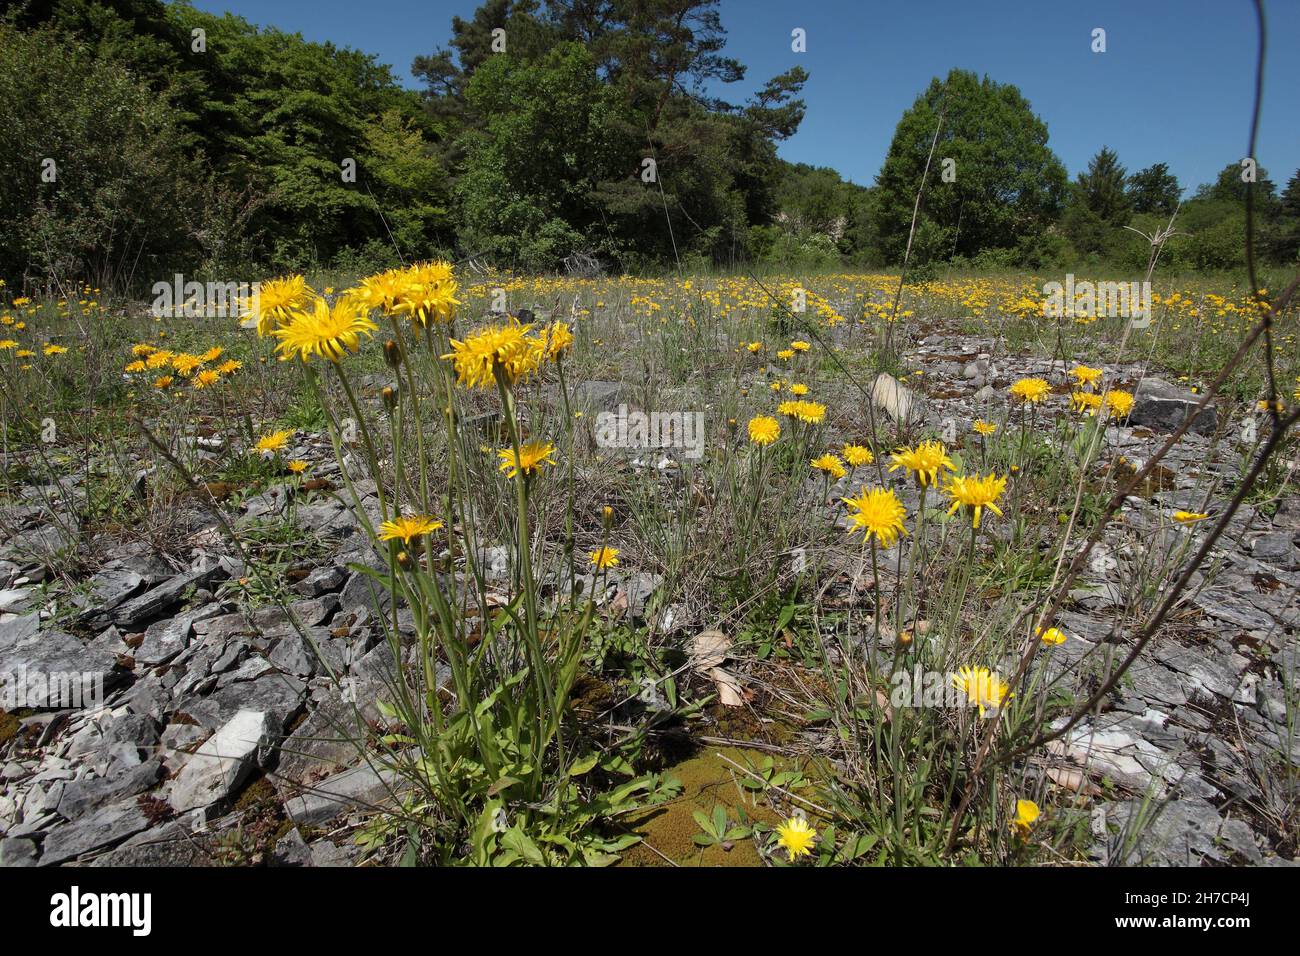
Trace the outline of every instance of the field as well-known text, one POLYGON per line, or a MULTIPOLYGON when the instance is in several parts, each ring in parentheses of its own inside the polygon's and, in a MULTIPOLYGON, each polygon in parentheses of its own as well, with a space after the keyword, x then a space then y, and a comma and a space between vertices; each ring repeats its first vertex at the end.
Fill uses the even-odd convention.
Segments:
POLYGON ((42 302, 1 294, 0 671, 100 675, 95 707, 64 706, 54 687, 14 681, 0 707, 0 861, 217 862, 425 862, 704 865, 1260 863, 1297 852, 1297 649, 1300 519, 1293 423, 1300 392, 1297 310, 1280 287, 1256 292, 1209 277, 1155 282, 1149 319, 1046 314, 1043 275, 951 273, 900 286, 897 274, 704 274, 661 279, 512 276, 435 263, 369 276, 335 274, 266 280, 239 315, 170 315, 84 287, 42 302))

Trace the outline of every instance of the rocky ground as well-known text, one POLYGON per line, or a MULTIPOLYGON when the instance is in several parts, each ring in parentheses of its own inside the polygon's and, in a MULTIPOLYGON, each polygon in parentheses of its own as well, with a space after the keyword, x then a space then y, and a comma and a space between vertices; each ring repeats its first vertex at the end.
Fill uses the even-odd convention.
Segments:
MULTIPOLYGON (((303 635, 280 606, 250 610, 227 585, 249 573, 210 513, 196 507, 177 515, 190 560, 179 567, 139 543, 95 544, 113 559, 90 572, 83 588, 53 607, 39 604, 44 562, 32 558, 67 542, 85 476, 73 472, 56 485, 28 488, 3 510, 3 526, 17 531, 0 545, 0 674, 103 673, 103 704, 91 707, 31 698, 0 719, 0 864, 207 864, 350 865, 360 854, 347 832, 359 813, 388 799, 393 781, 363 759, 354 744, 357 710, 372 724, 395 661, 376 621, 372 584, 351 563, 380 566, 353 513, 324 496, 294 506, 297 524, 327 543, 322 556, 286 570, 303 635)), ((1294 860, 1294 765, 1300 754, 1295 726, 1300 582, 1300 497, 1291 494, 1267 506, 1245 506, 1165 628, 1121 685, 1111 708, 1056 745, 1050 771, 1090 797, 1094 860, 1103 863, 1188 864, 1287 864, 1294 860), (1155 813, 1137 841, 1129 834, 1155 813)), ((1200 532, 1170 525, 1167 515, 1177 508, 1216 513, 1225 505, 1242 460, 1235 436, 1216 436, 1212 419, 1172 450, 1156 483, 1125 503, 1123 521, 1107 532, 1107 552, 1087 570, 1059 624, 1071 637, 1050 658, 1057 673, 1080 659, 1122 654, 1133 633, 1124 584, 1143 561, 1200 532)), ((942 430, 951 419, 960 434, 1003 403, 1008 383, 1031 373, 1063 384, 1063 364, 1029 359, 989 359, 990 341, 943 336, 922 341, 907 362, 924 370, 924 394, 898 392, 881 403, 942 430)), ((1148 377, 1128 425, 1108 428, 1108 447, 1139 468, 1182 418, 1193 396, 1148 377)), ((289 506, 284 488, 273 488, 229 510, 236 526, 280 514, 289 506)), ((311 459, 321 480, 337 474, 324 437, 300 434, 294 457, 311 459)), ((637 614, 657 582, 642 575, 613 583, 637 614)), ((1137 381, 1136 368, 1109 368, 1115 381, 1137 381)))

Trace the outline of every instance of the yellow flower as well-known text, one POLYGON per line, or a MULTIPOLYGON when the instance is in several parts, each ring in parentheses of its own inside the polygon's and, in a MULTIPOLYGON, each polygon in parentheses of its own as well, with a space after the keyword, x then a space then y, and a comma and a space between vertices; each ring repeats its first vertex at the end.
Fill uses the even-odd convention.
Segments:
POLYGON ((172 357, 171 363, 176 372, 183 376, 189 375, 202 364, 202 360, 197 356, 187 353, 180 353, 172 357))
POLYGON ((536 368, 536 356, 527 337, 532 325, 523 325, 513 318, 507 324, 488 326, 462 341, 451 339, 453 351, 440 357, 452 362, 457 376, 458 383, 473 388, 490 388, 496 384, 495 372, 500 371, 508 383, 513 383, 536 368))
POLYGON ((762 349, 762 342, 755 341, 747 344, 746 347, 750 353, 756 353, 762 349))
POLYGON ((437 530, 443 527, 443 523, 429 516, 419 514, 408 516, 399 516, 394 519, 382 522, 379 529, 379 541, 389 541, 399 539, 405 544, 409 544, 413 540, 437 530))
POLYGON ((603 546, 597 550, 590 553, 589 558, 590 563, 596 568, 601 570, 618 565, 619 563, 617 556, 620 549, 603 546))
POLYGON ((293 315, 307 308, 316 297, 315 292, 307 285, 303 276, 296 275, 261 282, 250 302, 250 308, 244 317, 246 323, 255 323, 258 336, 264 337, 272 333, 276 327, 286 324, 293 315))
POLYGON ((777 357, 783 360, 788 360, 794 357, 795 351, 788 349, 778 351, 777 357))
POLYGON ((809 388, 805 384, 799 383, 795 383, 790 386, 790 393, 796 396, 803 396, 809 393, 809 388))
POLYGON ((169 375, 164 375, 157 378, 153 383, 153 387, 159 389, 165 389, 173 384, 174 380, 173 376, 169 375))
POLYGON ((284 448, 294 433, 290 430, 280 430, 261 437, 255 445, 254 450, 260 453, 265 457, 269 457, 284 448))
POLYGON ((987 437, 993 435, 997 430, 998 426, 993 423, 989 423, 982 420, 976 420, 973 424, 973 430, 980 435, 987 437))
POLYGON ((906 514, 905 508, 892 490, 878 489, 867 490, 863 488, 857 497, 840 499, 853 511, 848 517, 850 534, 861 530, 865 541, 874 535, 879 544, 885 548, 892 547, 899 535, 906 533, 903 521, 906 514))
POLYGON ((799 352, 805 352, 809 350, 811 346, 808 342, 800 340, 796 340, 790 343, 790 348, 799 352))
POLYGON ((233 374, 243 366, 239 360, 228 360, 217 367, 217 371, 222 375, 228 376, 233 374))
MULTIPOLYGON (((140 360, 136 360, 127 364, 124 368, 124 373, 133 374, 145 371, 146 365, 144 361, 140 360)), ((0 341, 0 348, 5 348, 5 343, 0 341)))
POLYGON ((361 334, 369 334, 377 329, 376 324, 366 316, 357 303, 345 295, 331 304, 321 297, 314 300, 312 312, 296 312, 285 325, 275 329, 272 334, 281 340, 276 348, 286 358, 296 355, 305 362, 315 355, 336 363, 348 352, 358 352, 361 334))
POLYGON ((1204 520, 1209 517, 1209 513, 1201 513, 1178 510, 1173 514, 1173 518, 1180 523, 1185 524, 1193 524, 1204 520))
POLYGON ((790 863, 802 856, 811 855, 813 845, 817 835, 815 831, 802 816, 794 816, 777 827, 778 845, 788 851, 790 863))
POLYGON ((145 361, 146 367, 152 370, 157 370, 169 366, 174 358, 174 354, 167 350, 156 350, 150 353, 145 361))
POLYGON ((212 347, 200 357, 200 360, 205 363, 209 363, 214 361, 222 355, 224 350, 220 347, 212 347))
POLYGON ((853 467, 861 467, 871 464, 874 460, 874 456, 870 450, 863 446, 852 444, 845 444, 842 449, 842 453, 845 460, 853 467))
POLYGON ((1094 415, 1101 406, 1102 397, 1097 393, 1074 391, 1071 396, 1071 403, 1074 410, 1081 413, 1086 412, 1090 415, 1094 415))
POLYGON ((900 451, 891 455, 892 464, 889 469, 891 473, 901 467, 913 473, 918 484, 923 487, 936 483, 938 471, 943 467, 954 471, 954 465, 940 441, 927 440, 912 448, 904 448, 900 451))
POLYGON ((15 340, 9 339, 0 340, 0 350, 8 350, 15 349, 19 343, 15 340))
POLYGON ((450 264, 443 261, 416 264, 407 270, 406 285, 397 301, 396 311, 410 315, 412 321, 425 326, 431 321, 450 322, 455 314, 455 306, 461 303, 455 297, 458 287, 450 264))
POLYGON ((394 312, 408 285, 408 274, 406 270, 390 269, 375 275, 362 279, 359 287, 349 291, 353 296, 366 310, 379 309, 388 315, 394 312))
POLYGON ((286 465, 287 469, 292 473, 296 474, 300 474, 306 471, 308 467, 308 463, 303 460, 299 460, 295 459, 290 461, 286 465))
POLYGON ((1065 634, 1058 627, 1051 627, 1044 631, 1039 628, 1039 638, 1045 645, 1054 646, 1064 643, 1067 638, 1065 634))
POLYGON ((1100 369, 1080 365, 1073 368, 1070 373, 1076 380, 1080 386, 1090 386, 1099 381, 1104 371, 1100 369))
POLYGON ((574 342, 574 337, 567 323, 556 321, 535 339, 539 358, 552 361, 558 360, 566 351, 570 350, 574 342))
POLYGON ((66 353, 68 350, 66 347, 54 344, 48 344, 44 346, 43 353, 47 356, 53 356, 66 353))
POLYGON ((778 407, 778 413, 788 417, 792 417, 809 424, 817 424, 823 420, 825 412, 825 406, 819 403, 801 400, 792 400, 781 403, 778 407))
POLYGON ((544 464, 554 465, 555 445, 534 440, 521 445, 517 458, 513 449, 499 450, 498 455, 503 460, 499 470, 507 474, 508 478, 514 478, 520 470, 526 476, 530 476, 541 469, 544 464))
POLYGON ((950 479, 945 491, 952 501, 949 511, 950 516, 963 504, 973 511, 973 528, 979 529, 982 509, 986 507, 998 515, 1003 515, 996 502, 1006 488, 1007 477, 998 478, 992 473, 985 477, 956 476, 950 479))
POLYGON ((780 433, 780 427, 777 420, 768 416, 756 416, 748 422, 748 433, 750 441, 761 446, 767 446, 776 441, 780 433))
POLYGON ((1010 388, 1010 394, 1029 403, 1037 403, 1043 400, 1050 392, 1050 387, 1044 379, 1038 378, 1022 378, 1014 383, 1010 388))
POLYGON ((1132 393, 1120 390, 1114 390, 1104 393, 1103 404, 1110 418, 1119 419, 1126 418, 1134 406, 1134 397, 1132 393))
POLYGON ((1010 822, 1012 829, 1017 830, 1023 834, 1027 834, 1031 826, 1040 817, 1040 809, 1034 801, 1019 798, 1016 802, 1016 815, 1010 822))
POLYGON ((156 351, 155 347, 149 344, 143 343, 132 345, 132 354, 139 358, 144 358, 156 351))
POLYGON ((214 370, 209 369, 199 372, 192 382, 195 389, 203 389, 220 382, 220 376, 218 372, 214 370))
POLYGON ((834 455, 827 453, 809 462, 812 468, 823 472, 838 480, 844 477, 846 473, 844 466, 840 459, 834 455))
POLYGON ((951 680, 955 688, 965 693, 970 704, 978 705, 981 717, 986 716, 988 710, 999 710, 1009 695, 1009 689, 998 676, 984 667, 967 667, 959 668, 958 673, 951 675, 951 680))

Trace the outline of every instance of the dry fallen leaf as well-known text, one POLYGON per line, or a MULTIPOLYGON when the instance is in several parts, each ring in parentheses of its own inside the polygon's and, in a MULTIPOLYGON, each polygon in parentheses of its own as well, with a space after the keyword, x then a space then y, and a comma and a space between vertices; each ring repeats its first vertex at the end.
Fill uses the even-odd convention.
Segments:
POLYGON ((1061 788, 1070 791, 1084 794, 1088 796, 1101 796, 1102 790, 1088 780, 1086 775, 1081 770, 1066 768, 1050 768, 1045 771, 1048 779, 1061 788))
POLYGON ((692 642, 691 653, 691 663, 694 668, 702 671, 707 670, 723 663, 729 653, 731 642, 721 631, 713 630, 707 630, 696 635, 692 642))
POLYGON ((723 667, 713 667, 708 672, 717 689, 720 701, 724 706, 735 707, 742 706, 745 701, 737 678, 723 667))

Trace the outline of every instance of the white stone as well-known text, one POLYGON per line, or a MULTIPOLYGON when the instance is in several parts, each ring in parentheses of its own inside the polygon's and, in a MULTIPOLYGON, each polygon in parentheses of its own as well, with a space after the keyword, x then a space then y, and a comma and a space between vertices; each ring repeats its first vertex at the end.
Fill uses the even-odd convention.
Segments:
POLYGON ((182 769, 172 788, 170 803, 179 813, 207 806, 230 795, 254 767, 259 750, 268 745, 269 729, 266 715, 263 711, 241 710, 215 734, 202 744, 182 769))

